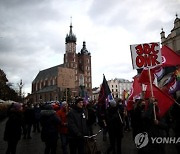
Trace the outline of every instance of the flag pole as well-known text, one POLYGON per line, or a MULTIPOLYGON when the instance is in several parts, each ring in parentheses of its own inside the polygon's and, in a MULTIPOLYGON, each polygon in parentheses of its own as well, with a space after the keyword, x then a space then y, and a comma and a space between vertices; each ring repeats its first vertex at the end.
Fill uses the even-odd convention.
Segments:
MULTIPOLYGON (((151 97, 154 98, 154 96, 152 84, 152 80, 151 75, 150 68, 148 68, 148 71, 150 83, 151 97)), ((154 119, 157 120, 155 108, 155 104, 153 104, 153 109, 154 115, 154 119)), ((153 99, 153 101, 154 101, 154 100, 153 99)))
POLYGON ((66 89, 66 103, 67 101, 67 87, 66 89))

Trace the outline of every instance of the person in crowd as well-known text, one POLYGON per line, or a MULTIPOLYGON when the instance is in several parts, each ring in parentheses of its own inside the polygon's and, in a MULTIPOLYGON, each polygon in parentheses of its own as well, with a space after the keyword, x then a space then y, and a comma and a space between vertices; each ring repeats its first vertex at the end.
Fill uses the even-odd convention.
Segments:
POLYGON ((108 107, 106 115, 107 123, 107 128, 109 136, 110 146, 107 151, 107 154, 109 154, 112 150, 113 154, 121 154, 121 143, 123 136, 123 113, 119 108, 115 100, 111 100, 109 103, 110 106, 108 107))
MULTIPOLYGON (((174 128, 173 126, 174 133, 176 138, 179 138, 180 136, 180 96, 176 99, 176 103, 174 103, 174 104, 171 111, 172 118, 173 124, 174 128)), ((177 153, 179 154, 180 152, 180 143, 177 143, 176 145, 177 153)))
POLYGON ((146 103, 144 99, 136 99, 135 101, 135 105, 134 110, 135 111, 131 112, 131 125, 132 127, 133 141, 135 137, 138 133, 141 133, 145 131, 144 126, 144 121, 145 107, 146 103))
POLYGON ((78 98, 75 100, 75 104, 74 106, 70 111, 68 114, 68 126, 69 138, 69 142, 70 154, 85 154, 85 143, 84 136, 87 135, 88 135, 87 120, 87 116, 86 118, 85 112, 83 108, 83 100, 82 98, 78 98))
POLYGON ((107 105, 98 103, 97 106, 97 111, 98 125, 102 128, 103 132, 103 141, 106 141, 107 139, 107 129, 106 118, 105 114, 106 116, 106 106, 107 105))
POLYGON ((45 147, 44 154, 56 154, 57 143, 58 139, 58 126, 60 123, 61 122, 59 117, 57 116, 56 112, 55 112, 50 104, 46 104, 41 111, 40 122, 40 123, 42 127, 41 134, 41 139, 44 143, 45 141, 45 147))
MULTIPOLYGON (((158 104, 158 100, 156 98, 152 97, 153 98, 149 98, 147 105, 147 108, 145 112, 144 111, 143 120, 144 123, 142 124, 143 132, 147 132, 149 138, 154 137, 160 137, 162 138, 166 136, 166 131, 167 127, 168 127, 164 117, 160 117, 158 104)), ((152 141, 150 140, 147 146, 144 147, 139 150, 139 153, 142 154, 146 153, 147 154, 165 154, 165 144, 161 143, 152 143, 152 141)))
POLYGON ((40 115, 41 109, 39 104, 36 104, 34 108, 34 119, 33 128, 33 132, 36 132, 36 130, 39 134, 40 130, 40 124, 39 123, 40 119, 40 115))
POLYGON ((124 109, 124 114, 125 128, 124 127, 125 131, 130 131, 130 121, 129 117, 130 119, 129 113, 126 107, 124 109))
POLYGON ((25 108, 24 113, 24 121, 25 123, 24 128, 25 126, 24 130, 25 128, 24 135, 24 139, 27 139, 25 138, 29 139, 33 138, 31 136, 31 132, 32 126, 34 122, 34 105, 30 103, 28 103, 27 106, 27 108, 25 108))
POLYGON ((89 135, 93 135, 93 124, 95 124, 96 120, 96 112, 94 108, 93 109, 93 105, 92 102, 90 102, 86 105, 87 115, 87 125, 88 127, 89 135))
POLYGON ((21 138, 21 133, 22 129, 21 131, 22 125, 22 107, 21 105, 17 103, 15 104, 13 103, 10 108, 8 112, 8 119, 5 126, 4 137, 4 141, 7 141, 8 145, 6 152, 6 154, 16 154, 16 149, 18 142, 21 138))
POLYGON ((67 115, 69 111, 68 109, 68 105, 66 101, 64 101, 63 100, 61 109, 57 111, 57 114, 61 121, 61 122, 58 128, 59 128, 59 130, 61 141, 62 146, 63 154, 68 154, 67 145, 68 147, 68 129, 67 124, 68 126, 67 119, 67 115))

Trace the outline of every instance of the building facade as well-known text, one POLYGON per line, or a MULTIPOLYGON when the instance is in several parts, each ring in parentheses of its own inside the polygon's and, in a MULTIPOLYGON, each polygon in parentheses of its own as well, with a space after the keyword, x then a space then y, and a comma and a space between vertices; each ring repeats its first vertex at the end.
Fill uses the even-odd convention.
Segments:
POLYGON ((132 82, 128 81, 130 80, 116 78, 114 79, 112 79, 107 81, 110 89, 114 98, 121 98, 122 100, 123 96, 124 90, 129 93, 132 85, 132 82))
MULTIPOLYGON (((119 98, 123 99, 124 89, 129 95, 130 93, 130 91, 132 86, 132 82, 128 81, 130 80, 116 78, 114 79, 108 80, 107 82, 111 92, 113 96, 113 98, 119 98)), ((94 100, 98 100, 100 89, 101 85, 100 87, 96 88, 93 89, 93 94, 92 99, 94 100)))
MULTIPOLYGON (((180 17, 179 19, 177 14, 176 13, 176 17, 174 21, 174 26, 170 33, 166 38, 165 35, 165 31, 164 33, 163 28, 160 34, 161 36, 161 44, 164 45, 168 46, 170 48, 179 55, 180 55, 180 17)), ((176 95, 179 96, 180 96, 180 91, 178 91, 180 90, 176 91, 176 95)))
POLYGON ((161 36, 161 43, 162 45, 166 45, 167 46, 180 55, 180 17, 179 19, 177 14, 176 13, 176 17, 174 21, 174 25, 173 29, 172 29, 170 34, 166 37, 165 38, 165 33, 163 29, 162 30, 160 34, 161 36))
POLYGON ((76 53, 76 43, 77 39, 72 30, 72 25, 71 23, 69 34, 66 35, 65 42, 65 46, 64 63, 44 70, 40 71, 35 78, 32 83, 32 91, 31 98, 33 102, 43 102, 60 100, 64 99, 65 94, 66 92, 66 96, 71 97, 80 96, 84 97, 87 95, 92 98, 92 87, 91 66, 91 55, 86 48, 86 42, 83 42, 82 50, 78 53, 76 53), (68 90, 58 86, 58 79, 60 74, 58 73, 59 69, 59 67, 70 68, 75 70, 75 79, 74 77, 75 84, 75 88, 68 89, 68 90))

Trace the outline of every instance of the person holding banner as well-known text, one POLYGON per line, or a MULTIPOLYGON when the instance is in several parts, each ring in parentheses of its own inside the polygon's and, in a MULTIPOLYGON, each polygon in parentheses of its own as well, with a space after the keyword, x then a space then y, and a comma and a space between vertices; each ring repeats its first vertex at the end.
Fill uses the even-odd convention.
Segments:
MULTIPOLYGON (((146 112, 145 110, 144 117, 144 131, 148 133, 149 138, 153 137, 154 138, 160 137, 162 138, 166 136, 166 131, 167 127, 168 127, 164 117, 160 117, 159 110, 160 112, 158 105, 158 100, 156 98, 152 97, 150 97, 148 102, 146 112)), ((146 154, 165 154, 165 144, 161 143, 158 143, 154 142, 154 143, 150 140, 147 146, 144 150, 145 150, 146 154)))

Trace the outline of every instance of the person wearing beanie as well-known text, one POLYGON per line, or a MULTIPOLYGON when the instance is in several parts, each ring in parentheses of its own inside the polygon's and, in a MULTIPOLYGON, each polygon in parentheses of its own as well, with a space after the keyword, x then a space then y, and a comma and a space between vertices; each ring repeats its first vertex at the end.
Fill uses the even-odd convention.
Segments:
POLYGON ((116 153, 121 154, 121 142, 123 135, 123 112, 121 112, 117 105, 116 101, 115 100, 111 100, 110 102, 109 100, 109 105, 110 105, 107 110, 106 117, 107 128, 109 136, 110 145, 107 150, 107 154, 111 153, 113 150, 113 153, 116 153))
POLYGON ((114 100, 110 100, 109 103, 111 107, 116 107, 116 101, 114 100))
POLYGON ((56 154, 57 143, 58 139, 58 126, 61 122, 60 118, 57 115, 52 106, 53 105, 47 104, 42 109, 40 113, 40 123, 42 128, 41 133, 41 139, 45 144, 44 154, 56 154))
POLYGON ((70 154, 83 154, 85 153, 84 144, 85 144, 84 140, 84 136, 88 135, 87 119, 86 116, 85 112, 83 108, 83 100, 82 98, 78 98, 75 100, 75 104, 74 106, 70 111, 68 114, 68 126, 69 138, 69 142, 70 154))

